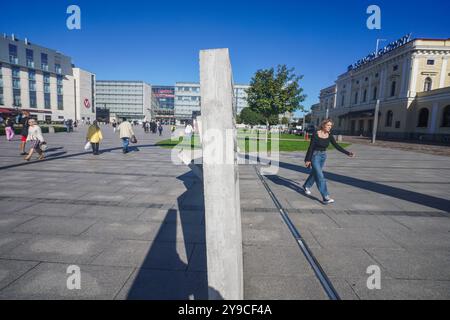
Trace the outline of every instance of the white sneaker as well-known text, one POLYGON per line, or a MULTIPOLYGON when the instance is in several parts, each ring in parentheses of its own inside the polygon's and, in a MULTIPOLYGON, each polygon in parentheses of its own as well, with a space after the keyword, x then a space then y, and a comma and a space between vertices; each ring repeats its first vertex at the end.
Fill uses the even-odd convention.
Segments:
POLYGON ((330 204, 335 202, 335 200, 331 198, 327 198, 323 201, 325 205, 326 204, 330 204))
POLYGON ((308 188, 303 186, 302 188, 305 194, 307 195, 311 195, 311 190, 308 188))

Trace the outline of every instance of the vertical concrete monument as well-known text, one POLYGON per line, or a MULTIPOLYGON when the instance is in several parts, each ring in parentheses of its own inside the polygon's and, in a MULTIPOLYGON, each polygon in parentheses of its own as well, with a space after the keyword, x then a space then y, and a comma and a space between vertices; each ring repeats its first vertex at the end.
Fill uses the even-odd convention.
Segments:
POLYGON ((243 299, 243 272, 241 218, 240 205, 239 180, 237 153, 237 137, 235 123, 235 110, 233 106, 234 96, 231 66, 228 49, 200 50, 201 119, 201 128, 203 155, 203 174, 205 205, 205 216, 209 299, 243 299))

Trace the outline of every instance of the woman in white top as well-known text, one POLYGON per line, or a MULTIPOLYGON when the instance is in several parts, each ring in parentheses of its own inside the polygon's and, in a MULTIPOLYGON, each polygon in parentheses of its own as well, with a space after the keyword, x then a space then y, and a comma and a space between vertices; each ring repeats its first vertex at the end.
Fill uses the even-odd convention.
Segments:
POLYGON ((42 150, 41 149, 41 145, 46 143, 43 137, 41 129, 37 124, 37 121, 34 119, 30 119, 28 120, 29 126, 28 135, 26 140, 32 142, 32 148, 30 149, 28 154, 24 159, 28 161, 30 160, 35 150, 39 155, 39 160, 45 159, 44 158, 44 154, 42 150))

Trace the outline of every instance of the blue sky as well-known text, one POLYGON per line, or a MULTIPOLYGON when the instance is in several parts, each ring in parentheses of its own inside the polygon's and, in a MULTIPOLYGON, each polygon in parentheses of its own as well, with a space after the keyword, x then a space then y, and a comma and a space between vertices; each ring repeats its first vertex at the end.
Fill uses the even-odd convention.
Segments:
POLYGON ((226 47, 230 49, 235 83, 248 83, 256 70, 284 64, 295 68, 297 73, 304 75, 301 85, 308 96, 303 105, 307 108, 317 102, 320 89, 333 84, 337 76, 345 71, 348 65, 375 50, 376 38, 383 38, 393 41, 410 32, 416 37, 433 38, 450 38, 450 2, 442 0, 416 1, 376 1, 354 0, 328 1, 301 1, 236 0, 144 1, 131 0, 123 1, 48 0, 44 1, 3 1, 1 7, 0 33, 14 34, 22 39, 26 37, 32 42, 58 50, 72 57, 75 65, 96 73, 98 79, 143 80, 149 83, 173 85, 177 81, 199 81, 198 51, 202 49, 226 47), (81 7, 81 30, 68 30, 66 26, 66 9, 72 3, 81 7), (369 30, 366 26, 366 9, 371 3, 381 7, 381 30, 369 30))

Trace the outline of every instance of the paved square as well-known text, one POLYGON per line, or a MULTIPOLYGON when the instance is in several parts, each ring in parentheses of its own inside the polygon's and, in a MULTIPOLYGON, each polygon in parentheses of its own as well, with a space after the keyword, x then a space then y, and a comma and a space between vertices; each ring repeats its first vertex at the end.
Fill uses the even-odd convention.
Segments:
MULTIPOLYGON (((144 133, 141 128, 136 128, 139 144, 133 146, 133 152, 122 155, 119 138, 110 127, 102 127, 105 139, 101 145, 102 155, 96 156, 83 150, 86 127, 79 127, 75 133, 46 134, 50 150, 45 161, 26 163, 18 154, 18 139, 12 142, 0 141, 0 172, 2 176, 0 191, 0 299, 206 299, 208 290, 203 195, 203 186, 187 166, 171 164, 171 150, 157 147, 154 142, 168 138, 167 127, 163 137, 144 133), (66 288, 67 267, 78 264, 81 271, 81 290, 70 290, 66 288)), ((315 186, 311 197, 304 196, 300 188, 308 173, 303 164, 304 153, 281 153, 279 173, 264 178, 343 299, 450 299, 450 162, 448 157, 395 150, 355 144, 349 148, 358 155, 354 160, 333 151, 329 153, 325 171, 329 189, 337 203, 326 206, 321 203, 315 186), (369 290, 366 285, 368 275, 365 270, 372 265, 379 266, 381 271, 381 290, 369 290)), ((324 291, 277 209, 251 165, 240 165, 240 181, 244 258, 244 294, 246 299, 328 299, 324 291)))

